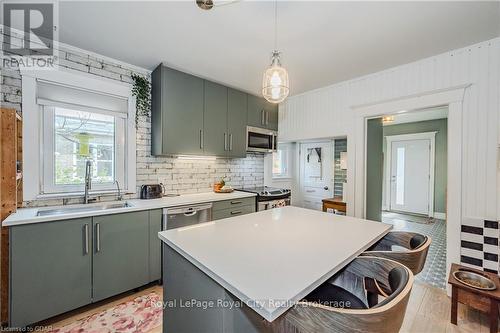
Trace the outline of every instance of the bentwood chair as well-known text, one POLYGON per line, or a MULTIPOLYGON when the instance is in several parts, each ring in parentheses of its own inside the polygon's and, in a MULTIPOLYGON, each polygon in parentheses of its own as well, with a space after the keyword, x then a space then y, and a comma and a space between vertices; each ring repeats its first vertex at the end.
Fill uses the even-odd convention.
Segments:
POLYGON ((303 333, 332 332, 362 332, 387 333, 398 332, 402 324, 413 282, 413 274, 408 268, 394 261, 382 258, 364 256, 356 258, 344 269, 308 295, 296 306, 286 313, 282 326, 283 332, 303 333), (379 296, 384 299, 374 306, 369 306, 365 281, 376 281, 369 285, 368 289, 379 288, 379 296))
POLYGON ((413 273, 415 275, 421 272, 424 267, 427 255, 431 241, 430 237, 417 233, 410 232, 394 231, 395 232, 390 232, 368 250, 361 254, 363 256, 368 256, 385 258, 394 260, 408 267, 413 273))

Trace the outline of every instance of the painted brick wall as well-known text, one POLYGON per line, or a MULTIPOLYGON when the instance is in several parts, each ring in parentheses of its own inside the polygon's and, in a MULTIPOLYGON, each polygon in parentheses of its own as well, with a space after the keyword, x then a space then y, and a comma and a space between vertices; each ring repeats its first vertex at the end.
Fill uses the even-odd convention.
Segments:
MULTIPOLYGON (((137 188, 144 184, 161 182, 165 185, 167 193, 184 194, 210 191, 213 182, 223 177, 232 187, 251 186, 263 186, 264 180, 264 159, 262 154, 248 154, 247 158, 240 159, 192 160, 183 160, 172 157, 157 157, 151 156, 151 122, 149 117, 140 117, 137 130, 137 188)), ((60 48, 59 53, 59 66, 65 69, 69 69, 128 83, 132 82, 131 75, 135 73, 140 74, 131 66, 79 50, 60 48)), ((16 69, 2 68, 0 74, 1 87, 0 92, 0 107, 15 108, 22 115, 22 93, 20 72, 16 69)), ((41 200, 24 202, 24 206, 34 206, 76 203, 81 202, 80 198, 63 200, 41 200)), ((115 197, 104 197, 100 200, 111 200, 115 197)), ((127 196, 135 198, 138 194, 127 196)))

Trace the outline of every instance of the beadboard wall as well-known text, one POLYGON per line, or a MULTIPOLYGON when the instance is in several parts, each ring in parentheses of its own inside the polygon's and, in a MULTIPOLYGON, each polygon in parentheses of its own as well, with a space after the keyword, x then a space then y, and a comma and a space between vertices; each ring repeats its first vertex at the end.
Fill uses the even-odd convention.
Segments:
MULTIPOLYGON (((217 159, 185 160, 172 157, 156 157, 151 155, 151 122, 150 117, 140 117, 137 129, 137 156, 137 191, 141 185, 151 183, 164 183, 167 193, 182 194, 211 191, 214 181, 224 178, 226 182, 234 187, 251 186, 264 186, 264 156, 260 154, 248 154, 247 158, 235 159, 217 159)), ((59 64, 60 70, 68 70, 82 72, 127 83, 132 83, 131 75, 135 73, 150 78, 150 71, 146 70, 109 58, 69 46, 62 46, 59 51, 59 64)), ((1 88, 0 93, 0 107, 12 108, 22 115, 22 92, 20 71, 16 69, 2 68, 0 75, 1 88)), ((58 199, 29 201, 23 202, 25 207, 81 203, 81 197, 73 199, 58 199)), ((129 198, 138 197, 139 191, 135 194, 125 196, 129 198)), ((103 200, 113 200, 114 196, 99 198, 103 200)))
POLYGON ((395 99, 471 83, 464 96, 463 125, 463 217, 479 220, 498 220, 500 215, 497 209, 497 204, 500 200, 497 196, 497 178, 498 174, 497 153, 500 142, 499 124, 500 96, 500 37, 464 48, 448 52, 412 63, 333 85, 291 97, 280 106, 279 125, 280 141, 296 141, 319 138, 344 136, 353 137, 355 130, 355 115, 352 106, 361 105, 395 99))

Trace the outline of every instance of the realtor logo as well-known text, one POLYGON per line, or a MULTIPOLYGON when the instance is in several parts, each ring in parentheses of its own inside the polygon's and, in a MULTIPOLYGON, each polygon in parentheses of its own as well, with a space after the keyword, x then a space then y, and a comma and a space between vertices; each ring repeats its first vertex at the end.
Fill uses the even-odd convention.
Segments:
POLYGON ((2 65, 9 67, 17 67, 54 68, 55 54, 54 45, 57 36, 56 23, 56 3, 48 1, 35 1, 29 3, 4 1, 2 7, 2 16, 4 24, 4 30, 2 47, 3 55, 3 61, 2 65))

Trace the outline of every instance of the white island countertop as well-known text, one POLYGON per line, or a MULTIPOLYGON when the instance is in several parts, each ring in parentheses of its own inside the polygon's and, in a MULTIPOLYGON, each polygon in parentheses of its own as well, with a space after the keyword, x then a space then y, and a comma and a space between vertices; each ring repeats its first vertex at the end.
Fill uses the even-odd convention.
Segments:
POLYGON ((244 302, 269 322, 273 321, 309 293, 341 269, 361 253, 385 235, 392 227, 386 224, 351 217, 341 216, 289 206, 192 226, 160 232, 159 238, 227 290, 244 302))
POLYGON ((45 210, 51 210, 61 208, 89 207, 108 203, 110 202, 104 202, 80 205, 53 206, 30 208, 21 208, 9 216, 2 222, 2 226, 6 227, 27 224, 54 221, 93 216, 107 215, 162 208, 190 205, 203 203, 237 199, 256 196, 257 194, 239 191, 235 191, 231 193, 217 193, 211 192, 190 194, 146 200, 136 199, 125 200, 121 201, 130 205, 129 207, 117 208, 102 210, 95 210, 54 215, 37 216, 38 211, 45 210))

